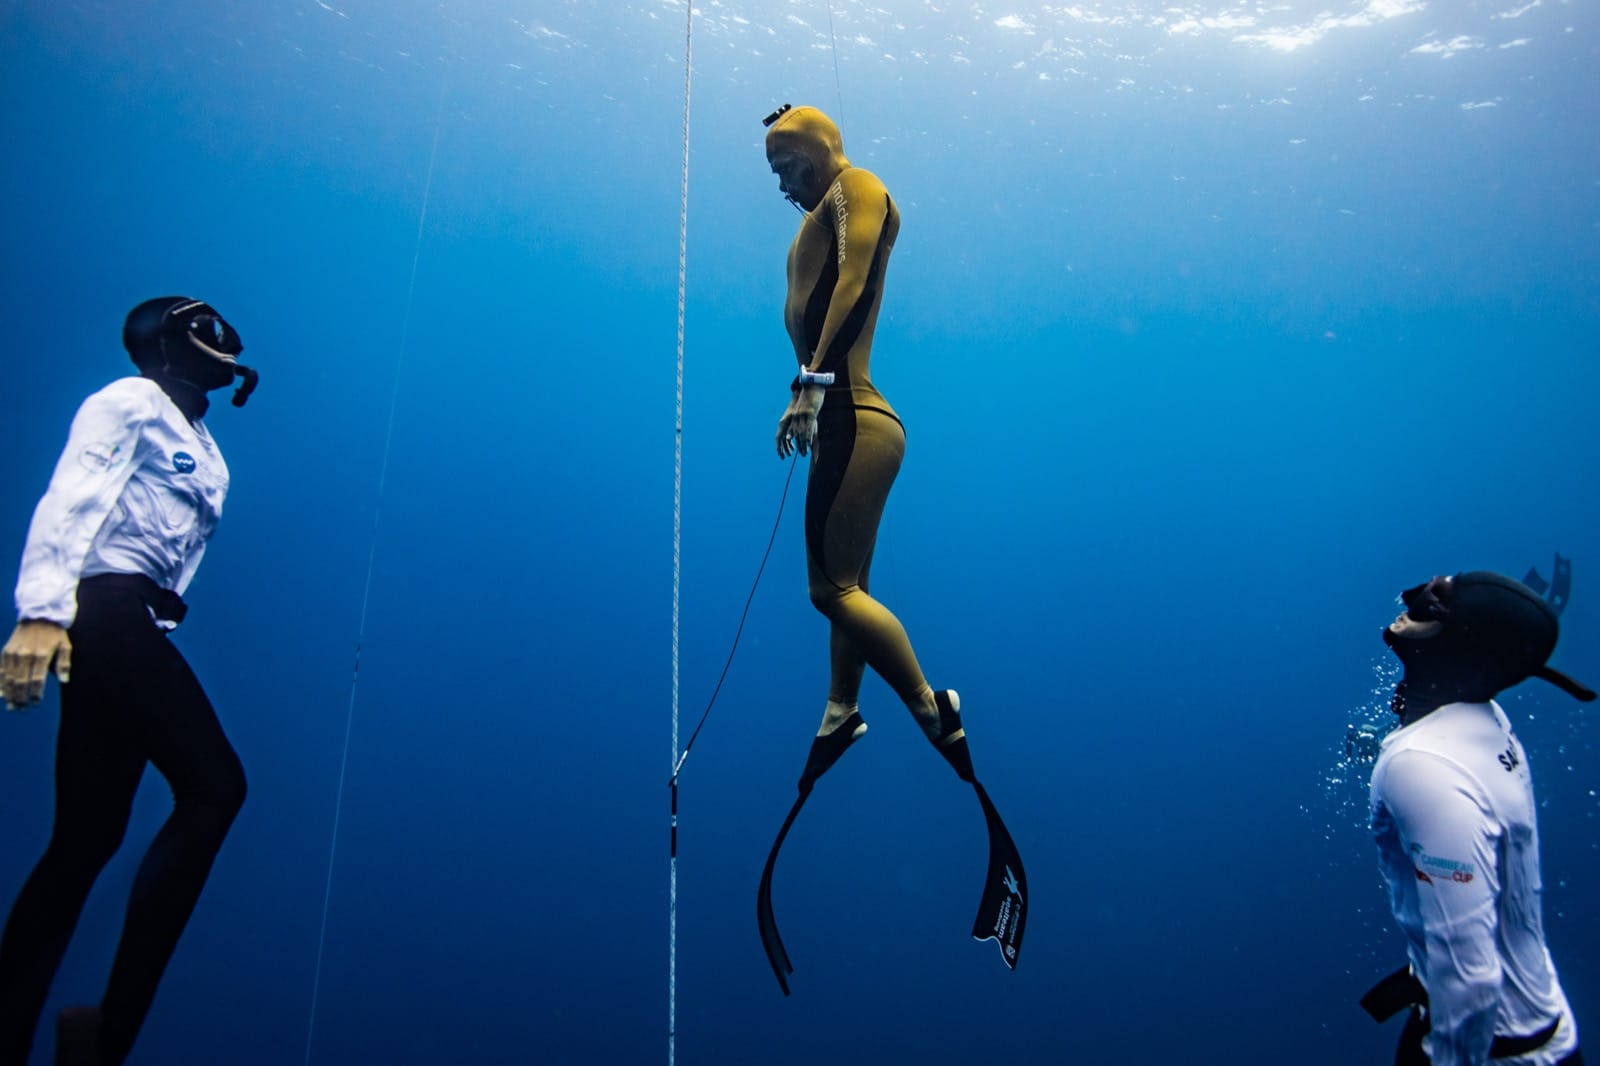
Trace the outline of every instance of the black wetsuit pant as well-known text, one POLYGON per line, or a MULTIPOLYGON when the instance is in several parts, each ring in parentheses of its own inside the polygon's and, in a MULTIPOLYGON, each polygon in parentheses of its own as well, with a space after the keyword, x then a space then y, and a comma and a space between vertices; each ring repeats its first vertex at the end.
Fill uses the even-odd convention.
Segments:
MULTIPOLYGON (((1423 1040, 1428 1031, 1428 1023, 1419 1011, 1413 1009, 1402 1032, 1395 1060, 1395 1066, 1429 1066, 1430 1061, 1423 1049, 1423 1040)), ((1556 1066, 1583 1066, 1583 1060, 1580 1049, 1574 1049, 1571 1053, 1560 1061, 1556 1066)))
POLYGON ((73 643, 71 682, 63 686, 55 772, 55 818, 49 845, 19 894, 0 940, 0 1066, 24 1066, 48 991, 94 881, 122 842, 135 793, 147 762, 165 777, 175 798, 172 813, 151 844, 138 871, 101 1009, 100 1061, 120 1064, 130 1049, 153 1000, 158 983, 198 899, 221 844, 245 797, 243 769, 194 673, 147 610, 145 598, 127 585, 90 578, 79 584, 77 620, 68 632, 73 643))

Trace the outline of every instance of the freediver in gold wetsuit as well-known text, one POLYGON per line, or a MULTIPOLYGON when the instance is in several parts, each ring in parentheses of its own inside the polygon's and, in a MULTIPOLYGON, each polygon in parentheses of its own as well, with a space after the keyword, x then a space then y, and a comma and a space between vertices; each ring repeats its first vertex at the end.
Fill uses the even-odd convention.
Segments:
POLYGON ((818 109, 805 107, 785 110, 770 127, 766 140, 767 157, 785 196, 806 211, 788 254, 785 322, 800 369, 776 434, 778 455, 814 452, 807 490, 805 523, 810 600, 831 623, 831 684, 810 772, 813 781, 867 730, 856 707, 865 665, 871 665, 907 706, 929 738, 966 779, 971 773, 954 693, 935 693, 924 677, 904 628, 892 612, 868 594, 868 579, 879 522, 905 452, 905 429, 869 376, 870 350, 883 297, 883 282, 900 224, 899 212, 883 183, 872 173, 848 163, 837 126, 818 109), (832 375, 829 385, 806 380, 832 375))
POLYGON ((845 158, 839 128, 817 108, 785 106, 767 120, 766 156, 785 196, 805 213, 788 253, 785 321, 799 369, 777 431, 778 456, 812 455, 804 517, 811 602, 830 621, 830 689, 823 719, 799 782, 800 795, 769 857, 758 901, 758 917, 770 959, 786 994, 789 964, 770 914, 770 881, 779 846, 816 780, 868 729, 857 707, 865 667, 870 665, 900 697, 934 746, 964 781, 974 783, 989 819, 991 840, 990 875, 974 936, 997 939, 1008 964, 1014 966, 1021 938, 1024 875, 1013 844, 976 779, 954 690, 935 691, 926 680, 901 621, 867 591, 879 521, 906 450, 902 422, 870 379, 869 361, 887 267, 900 226, 900 213, 882 181, 845 158))

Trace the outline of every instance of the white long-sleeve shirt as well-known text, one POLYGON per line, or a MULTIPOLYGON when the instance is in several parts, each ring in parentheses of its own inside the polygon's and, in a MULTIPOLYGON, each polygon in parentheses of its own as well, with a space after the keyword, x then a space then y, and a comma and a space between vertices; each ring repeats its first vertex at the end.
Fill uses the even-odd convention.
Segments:
POLYGON ((1408 940, 1411 967, 1428 992, 1430 1031, 1425 1047, 1434 1066, 1483 1066, 1495 1035, 1528 1036, 1560 1017, 1558 1032, 1544 1047, 1526 1056, 1492 1061, 1523 1066, 1551 1066, 1577 1047, 1578 1033, 1542 933, 1542 890, 1534 794, 1526 756, 1500 706, 1493 703, 1451 703, 1388 735, 1371 778, 1371 822, 1395 917, 1408 940))
POLYGON ((69 627, 77 614, 76 589, 79 579, 103 573, 141 573, 180 595, 187 589, 219 519, 230 475, 218 448, 202 422, 190 423, 157 383, 145 378, 128 376, 89 396, 74 417, 66 447, 29 526, 16 591, 18 618, 48 620, 69 627))

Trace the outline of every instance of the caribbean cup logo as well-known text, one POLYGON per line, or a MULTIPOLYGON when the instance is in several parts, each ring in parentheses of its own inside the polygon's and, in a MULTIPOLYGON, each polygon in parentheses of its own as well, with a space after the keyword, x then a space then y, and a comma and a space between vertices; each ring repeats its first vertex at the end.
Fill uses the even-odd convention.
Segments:
POLYGON ((1476 873, 1473 864, 1439 856, 1427 854, 1420 843, 1413 843, 1410 849, 1418 881, 1430 884, 1448 883, 1469 884, 1474 880, 1476 873))

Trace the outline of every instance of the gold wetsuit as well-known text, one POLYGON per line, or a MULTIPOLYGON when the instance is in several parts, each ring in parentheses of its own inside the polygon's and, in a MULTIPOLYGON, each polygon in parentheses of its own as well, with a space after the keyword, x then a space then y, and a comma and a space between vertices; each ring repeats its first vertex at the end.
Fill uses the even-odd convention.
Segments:
POLYGON ((883 183, 869 171, 849 166, 839 150, 837 129, 819 112, 805 107, 786 114, 768 141, 817 159, 821 170, 830 156, 845 165, 803 221, 788 254, 785 320, 798 362, 813 371, 834 373, 819 414, 805 507, 809 587, 813 605, 832 622, 830 701, 854 706, 865 665, 871 665, 909 706, 922 706, 931 693, 904 629, 895 616, 868 594, 868 579, 878 527, 887 498, 904 456, 905 434, 897 415, 869 378, 869 355, 882 300, 885 273, 899 227, 899 212, 883 183))

